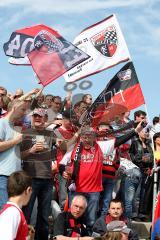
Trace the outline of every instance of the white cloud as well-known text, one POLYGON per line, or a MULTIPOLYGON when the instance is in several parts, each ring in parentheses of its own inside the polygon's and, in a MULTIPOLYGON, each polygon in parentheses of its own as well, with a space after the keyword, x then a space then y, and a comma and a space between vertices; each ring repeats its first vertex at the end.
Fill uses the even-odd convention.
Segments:
POLYGON ((133 6, 131 7, 137 8, 140 6, 145 6, 151 1, 149 0, 139 0, 135 5, 135 0, 107 0, 80 0, 82 1, 76 0, 63 0, 59 1, 47 0, 43 1, 39 0, 1 0, 0 3, 0 7, 6 7, 10 8, 17 7, 19 6, 28 8, 28 10, 33 11, 39 13, 59 13, 64 14, 73 13, 77 14, 78 13, 84 13, 89 11, 106 9, 124 7, 128 7, 133 6))
MULTIPOLYGON (((3 23, 0 18, 1 26, 5 27, 14 26, 21 20, 23 21, 24 17, 25 17, 34 13, 38 18, 38 14, 42 15, 48 18, 54 14, 61 14, 65 16, 64 21, 57 25, 58 24, 50 26, 58 30, 64 37, 72 41, 77 34, 82 30, 76 18, 78 16, 82 18, 87 14, 97 15, 99 10, 107 10, 112 13, 120 9, 118 19, 123 30, 124 28, 125 37, 128 43, 129 48, 131 48, 135 53, 139 54, 143 54, 153 56, 158 56, 160 53, 159 41, 160 37, 160 30, 159 23, 160 17, 158 4, 160 0, 138 0, 135 5, 135 0, 77 0, 60 0, 62 1, 47 0, 43 1, 39 0, 0 0, 0 9, 7 7, 8 10, 14 10, 14 14, 12 15, 10 19, 4 19, 3 23), (73 24, 67 20, 73 16, 73 24), (17 10, 18 8, 23 10, 17 10)), ((86 25, 87 28, 87 22, 86 25)))

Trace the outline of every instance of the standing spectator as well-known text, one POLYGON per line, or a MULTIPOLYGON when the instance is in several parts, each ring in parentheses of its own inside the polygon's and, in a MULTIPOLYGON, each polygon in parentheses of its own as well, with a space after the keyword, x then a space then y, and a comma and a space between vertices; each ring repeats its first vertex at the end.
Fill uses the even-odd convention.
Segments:
POLYGON ((7 96, 7 89, 1 86, 0 87, 0 95, 3 96, 7 96))
POLYGON ((22 97, 23 95, 24 94, 22 89, 17 89, 15 93, 14 98, 15 99, 22 97))
MULTIPOLYGON (((71 161, 71 163, 74 168, 73 174, 72 175, 75 180, 76 189, 76 193, 84 195, 87 199, 88 203, 88 207, 86 213, 86 223, 89 229, 91 229, 97 217, 97 212, 99 205, 99 201, 100 193, 102 190, 102 175, 103 155, 110 155, 113 151, 115 147, 117 147, 132 137, 141 127, 138 125, 136 130, 131 131, 127 134, 118 139, 113 138, 106 141, 96 141, 96 135, 95 131, 91 128, 87 126, 83 128, 81 133, 80 140, 74 147, 73 151, 70 151, 70 154, 66 152, 66 158, 68 159, 63 158, 61 162, 65 161, 67 162, 71 161)), ((70 173, 69 175, 65 170, 62 176, 70 177, 70 173)))
MULTIPOLYGON (((118 154, 117 149, 114 149, 111 155, 104 155, 103 160, 102 174, 102 178, 103 190, 101 194, 101 200, 102 204, 101 215, 106 215, 108 211, 109 204, 112 198, 113 189, 115 185, 116 177, 116 171, 118 170, 120 163, 118 154)), ((112 127, 106 123, 105 122, 101 122, 98 127, 99 133, 99 134, 104 132, 111 131, 112 129, 112 127)), ((102 138, 101 140, 103 140, 102 138)))
MULTIPOLYGON (((153 166, 153 153, 150 139, 148 139, 149 135, 149 133, 146 133, 144 129, 139 133, 139 138, 133 141, 130 148, 130 152, 131 158, 133 163, 138 166, 141 172, 142 180, 141 178, 140 187, 140 191, 139 210, 139 218, 140 218, 144 221, 148 219, 149 216, 147 215, 150 215, 151 210, 150 208, 147 212, 146 199, 147 193, 149 190, 147 186, 147 184, 149 180, 152 181, 150 178, 151 170, 153 166)), ((152 193, 152 189, 150 193, 151 195, 152 193)))
POLYGON ((158 117, 154 117, 153 119, 153 123, 154 133, 160 132, 160 118, 158 117))
POLYGON ((53 99, 53 95, 49 94, 48 93, 45 97, 45 98, 44 102, 47 108, 51 108, 52 106, 53 99))
POLYGON ((144 111, 140 110, 139 110, 135 112, 134 113, 134 121, 137 123, 141 122, 142 120, 145 121, 146 119, 146 113, 144 111))
POLYGON ((21 154, 23 162, 23 169, 33 178, 32 185, 32 193, 31 198, 29 202, 24 211, 28 224, 30 221, 31 215, 36 198, 37 198, 38 202, 38 209, 36 225, 35 230, 35 240, 48 240, 48 219, 50 211, 51 202, 52 194, 52 185, 53 187, 52 178, 52 160, 54 160, 54 153, 52 149, 53 132, 45 129, 46 110, 41 108, 39 109, 35 109, 32 114, 32 128, 25 131, 25 137, 22 143, 21 150, 21 154))
POLYGON ((88 106, 88 107, 91 106, 92 102, 92 98, 91 94, 86 94, 82 97, 82 101, 86 103, 88 106))
POLYGON ((30 198, 32 190, 31 185, 32 185, 32 181, 31 179, 25 172, 21 171, 17 171, 17 172, 12 173, 8 179, 7 188, 8 192, 9 200, 5 206, 4 204, 4 206, 0 213, 0 233, 1 239, 5 240, 14 239, 21 240, 25 240, 27 239, 30 240, 34 238, 27 238, 29 234, 28 227, 25 218, 21 209, 22 207, 23 206, 27 204, 30 198))
MULTIPOLYGON (((160 165, 160 132, 156 132, 158 133, 155 133, 153 137, 154 145, 154 157, 156 162, 156 166, 159 167, 160 165)), ((157 188, 160 192, 160 186, 159 182, 160 178, 160 168, 157 173, 153 173, 156 174, 157 174, 158 182, 157 180, 158 184, 157 188)))
POLYGON ((4 100, 5 96, 1 96, 0 94, 0 118, 4 117, 5 116, 7 112, 4 108, 4 100))
POLYGON ((1 209, 8 199, 7 188, 7 180, 11 173, 13 173, 13 172, 21 169, 21 161, 19 148, 19 144, 22 140, 22 134, 17 132, 14 130, 14 126, 16 122, 23 118, 24 115, 26 110, 26 104, 24 101, 14 100, 9 104, 8 109, 8 113, 5 117, 0 119, 0 209, 1 209))
POLYGON ((47 110, 48 116, 48 121, 53 121, 55 118, 60 117, 62 118, 61 110, 62 104, 61 97, 57 96, 54 96, 52 99, 52 103, 51 107, 47 110))

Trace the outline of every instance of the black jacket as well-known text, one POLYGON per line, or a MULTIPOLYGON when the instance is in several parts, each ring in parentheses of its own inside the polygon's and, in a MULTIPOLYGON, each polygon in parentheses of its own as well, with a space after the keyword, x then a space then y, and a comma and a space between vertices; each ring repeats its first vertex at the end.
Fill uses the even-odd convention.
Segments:
MULTIPOLYGON (((101 236, 105 234, 107 230, 106 216, 100 216, 102 217, 98 218, 94 225, 92 231, 93 229, 93 236, 95 232, 95 236, 96 234, 96 233, 101 235, 101 236)), ((139 240, 138 234, 137 234, 130 221, 126 219, 122 218, 124 219, 127 226, 127 227, 131 229, 131 232, 129 234, 129 238, 127 239, 132 240, 139 240)), ((119 220, 122 221, 122 219, 119 220)))
POLYGON ((61 235, 71 237, 73 231, 79 233, 81 237, 85 236, 89 236, 89 234, 87 230, 86 229, 85 225, 83 223, 83 218, 81 217, 78 219, 74 219, 74 218, 70 212, 63 212, 59 214, 54 223, 54 236, 61 235), (73 219, 75 222, 75 227, 71 226, 70 221, 70 219, 73 219), (81 227, 76 227, 79 225, 81 227))

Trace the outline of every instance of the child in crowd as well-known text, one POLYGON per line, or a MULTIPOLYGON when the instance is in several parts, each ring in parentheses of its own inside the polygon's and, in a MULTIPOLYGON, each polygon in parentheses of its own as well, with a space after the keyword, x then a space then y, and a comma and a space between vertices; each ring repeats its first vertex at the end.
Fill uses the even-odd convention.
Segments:
POLYGON ((6 240, 33 240, 34 238, 34 230, 31 226, 29 227, 26 222, 24 215, 21 209, 23 206, 27 205, 28 202, 30 198, 32 191, 31 185, 32 183, 32 179, 23 171, 18 171, 13 173, 12 173, 8 179, 7 189, 8 191, 9 201, 5 204, 3 208, 0 212, 0 233, 1 239, 6 240))

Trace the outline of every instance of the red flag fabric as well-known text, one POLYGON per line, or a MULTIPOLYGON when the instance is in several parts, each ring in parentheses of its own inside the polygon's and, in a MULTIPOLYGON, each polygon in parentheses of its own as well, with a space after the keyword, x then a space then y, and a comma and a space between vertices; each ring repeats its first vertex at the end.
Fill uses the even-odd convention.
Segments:
POLYGON ((18 30, 13 32, 8 42, 4 44, 3 48, 6 55, 15 58, 9 60, 12 64, 23 65, 27 65, 31 64, 33 69, 35 72, 41 84, 45 86, 66 72, 74 67, 78 64, 91 57, 85 53, 66 40, 56 31, 47 26, 43 25, 38 25, 18 30), (25 61, 20 61, 19 58, 23 60, 25 57, 25 61))
POLYGON ((108 121, 113 121, 116 117, 125 112, 132 109, 136 108, 145 103, 144 98, 142 92, 133 63, 132 62, 128 62, 110 81, 102 92, 87 111, 87 113, 84 118, 83 121, 91 122, 93 126, 96 126, 99 122, 108 121))

